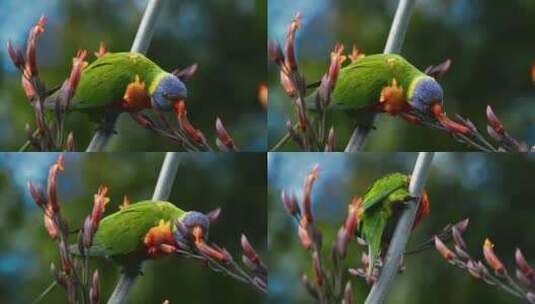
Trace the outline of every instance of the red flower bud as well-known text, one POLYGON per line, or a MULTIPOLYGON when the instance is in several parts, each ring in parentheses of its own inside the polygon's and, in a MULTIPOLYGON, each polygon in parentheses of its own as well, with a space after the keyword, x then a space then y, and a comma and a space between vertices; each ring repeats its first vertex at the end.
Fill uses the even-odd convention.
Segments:
POLYGON ((64 161, 63 156, 64 155, 60 154, 55 164, 52 165, 49 171, 47 186, 48 202, 48 207, 52 212, 56 212, 60 210, 59 204, 57 198, 57 173, 64 170, 64 161))
POLYGON ((93 223, 91 219, 91 216, 87 216, 84 221, 83 229, 83 233, 82 237, 83 241, 83 246, 86 248, 90 248, 92 245, 94 232, 95 230, 93 226, 93 223))
POLYGON ((310 247, 311 249, 312 241, 307 230, 301 225, 299 225, 298 230, 298 234, 301 244, 305 250, 308 250, 310 247))
POLYGON ((296 110, 298 115, 299 121, 299 127, 300 127, 302 131, 306 131, 308 126, 307 120, 305 116, 305 112, 303 111, 303 107, 302 100, 300 97, 295 100, 295 102, 296 110))
POLYGON ((473 277, 477 279, 481 279, 482 275, 481 270, 482 269, 479 264, 474 263, 474 261, 473 260, 469 260, 466 264, 467 269, 468 271, 473 277))
POLYGON ((530 282, 531 285, 535 286, 535 270, 528 264, 523 255, 520 249, 517 248, 515 252, 515 258, 518 268, 522 273, 530 282))
POLYGON ((90 300, 91 304, 95 304, 100 303, 100 282, 98 270, 95 270, 93 274, 92 281, 90 289, 90 300))
POLYGON ((281 198, 284 206, 289 215, 294 216, 296 216, 300 214, 299 205, 298 207, 295 197, 292 195, 288 195, 284 190, 281 195, 281 198))
POLYGON ((217 138, 216 143, 220 149, 226 152, 231 151, 238 151, 238 149, 234 142, 232 138, 225 128, 219 117, 216 120, 216 132, 217 138))
POLYGON ((39 207, 44 208, 46 204, 46 200, 43 195, 41 191, 41 189, 36 189, 31 181, 29 181, 28 184, 28 188, 30 193, 32 197, 35 202, 39 207))
POLYGON ((37 76, 38 72, 36 64, 36 58, 35 54, 37 39, 40 34, 44 32, 44 27, 46 20, 43 15, 39 20, 37 24, 32 28, 29 34, 27 43, 26 58, 25 74, 29 78, 32 76, 37 76))
POLYGON ((23 75, 21 77, 21 81, 23 88, 24 92, 26 96, 29 101, 33 101, 35 98, 37 94, 36 93, 31 82, 23 75))
POLYGON ((184 101, 181 101, 175 104, 175 110, 180 127, 188 137, 188 138, 197 143, 204 143, 205 141, 204 135, 198 130, 193 127, 189 121, 187 117, 187 112, 186 107, 184 101))
POLYGON ((489 126, 491 126, 494 131, 499 135, 504 135, 505 131, 503 125, 499 119, 498 119, 493 111, 493 109, 488 105, 487 104, 486 113, 487 119, 489 126))
POLYGON ((198 64, 196 63, 193 64, 181 70, 177 69, 178 70, 173 71, 173 74, 182 81, 185 82, 192 78, 196 72, 198 68, 198 64))
POLYGON ((93 209, 91 215, 91 221, 93 226, 93 230, 96 231, 106 207, 110 200, 109 197, 106 196, 108 191, 108 187, 101 185, 98 189, 97 193, 95 194, 94 195, 94 200, 93 209))
POLYGON ((486 261, 489 266, 497 273, 502 274, 506 271, 504 266, 497 256, 496 255, 494 251, 494 244, 487 238, 484 243, 483 249, 483 253, 486 261))
POLYGON ((314 252, 312 258, 312 263, 314 274, 315 272, 316 283, 318 286, 322 286, 324 281, 321 263, 318 252, 314 252))
POLYGON ((432 76, 430 77, 438 78, 446 74, 449 69, 451 65, 451 61, 452 60, 448 59, 447 60, 443 62, 436 66, 429 66, 426 68, 424 72, 428 75, 432 76))
POLYGON ((277 64, 277 65, 282 66, 284 59, 284 55, 280 46, 277 42, 268 41, 268 54, 271 60, 277 64))
POLYGON ((67 137, 66 146, 66 150, 70 152, 76 151, 75 150, 75 142, 74 137, 72 132, 69 132, 68 136, 67 137))
POLYGON ((353 64, 353 62, 355 62, 360 59, 366 56, 365 55, 365 54, 361 52, 360 51, 356 46, 357 45, 353 44, 352 51, 352 53, 348 56, 353 64))
POLYGON ((325 152, 334 152, 336 149, 335 138, 335 134, 334 129, 332 126, 329 130, 328 136, 327 143, 325 147, 325 152))
POLYGON ((70 76, 68 80, 69 86, 68 95, 68 99, 71 99, 78 86, 81 74, 84 69, 88 64, 85 60, 87 54, 87 50, 78 50, 76 57, 73 58, 73 66, 71 70, 70 76))
MULTIPOLYGON (((361 203, 357 203, 355 204, 351 204, 348 209, 349 209, 348 214, 345 221, 344 228, 346 230, 347 234, 351 236, 355 235, 356 231, 356 228, 359 222, 360 213, 362 212, 359 208, 361 203)), ((355 199, 363 201, 362 200, 359 196, 359 198, 354 198, 353 201, 355 201, 355 199)))
POLYGON ((244 254, 252 263, 256 265, 260 265, 260 258, 254 249, 250 244, 247 238, 243 233, 241 236, 241 245, 244 252, 244 254))
POLYGON ((453 253, 436 235, 435 238, 434 236, 435 246, 438 252, 449 262, 450 262, 456 257, 455 253, 453 253))
POLYGON ((58 229, 56 225, 49 214, 46 214, 49 212, 45 212, 44 217, 44 225, 50 237, 54 240, 57 238, 58 233, 58 229))
POLYGON ((345 228, 346 227, 341 227, 338 231, 335 245, 336 251, 339 257, 345 257, 347 249, 347 245, 349 244, 350 236, 347 232, 345 228))
POLYGON ((295 86, 293 81, 290 79, 285 70, 281 69, 280 74, 280 84, 284 91, 287 95, 288 96, 292 98, 296 96, 297 92, 297 90, 295 86))
POLYGON ((298 12, 293 20, 290 25, 288 29, 285 47, 286 51, 285 64, 289 71, 297 71, 297 61, 295 55, 295 35, 297 30, 300 26, 301 18, 301 14, 298 12))
POLYGON ((99 51, 94 53, 94 55, 98 58, 100 58, 106 55, 107 53, 107 51, 105 43, 102 41, 101 40, 99 47, 99 51))
POLYGON ((467 229, 469 222, 469 218, 467 218, 458 222, 454 225, 456 229, 457 229, 460 234, 465 233, 463 232, 467 229))
POLYGON ((310 173, 306 177, 303 189, 303 204, 302 202, 303 210, 303 216, 308 223, 312 223, 313 219, 311 201, 311 193, 314 182, 319 178, 319 167, 316 163, 312 169, 310 173))
POLYGON ((319 90, 319 96, 321 103, 323 107, 327 107, 330 102, 330 96, 335 87, 337 79, 341 66, 341 64, 345 61, 346 57, 342 55, 344 48, 343 44, 337 43, 334 49, 331 53, 331 57, 330 66, 328 71, 322 78, 319 90))
POLYGON ((11 43, 11 41, 8 41, 7 44, 8 53, 12 62, 17 69, 22 69, 25 63, 23 55, 20 49, 18 48, 14 48, 11 43))

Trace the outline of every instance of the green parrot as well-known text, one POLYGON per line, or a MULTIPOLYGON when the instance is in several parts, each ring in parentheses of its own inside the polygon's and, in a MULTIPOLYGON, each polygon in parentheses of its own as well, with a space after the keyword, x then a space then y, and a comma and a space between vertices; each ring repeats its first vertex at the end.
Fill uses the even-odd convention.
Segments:
MULTIPOLYGON (((188 229, 198 226, 204 230, 204 237, 206 238, 210 222, 210 218, 206 215, 193 211, 184 211, 169 202, 148 200, 138 202, 124 207, 118 211, 102 219, 94 236, 92 245, 88 251, 88 256, 99 256, 108 258, 128 269, 137 265, 145 259, 154 258, 170 253, 161 250, 160 245, 167 245, 169 249, 184 241, 179 231, 175 228, 174 221, 179 221, 188 229)), ((70 248, 75 254, 79 254, 78 245, 74 245, 70 248)))
MULTIPOLYGON (((77 89, 69 107, 69 111, 75 111, 90 114, 92 121, 101 122, 105 116, 114 115, 120 112, 136 112, 152 107, 151 98, 162 111, 170 111, 176 103, 187 98, 187 88, 179 77, 165 71, 143 55, 138 53, 121 52, 119 53, 107 53, 90 64, 82 71, 80 81, 77 89)), ((60 90, 56 90, 45 100, 45 107, 53 109, 58 98, 60 90)))
MULTIPOLYGON (((369 263, 367 271, 368 276, 371 276, 375 265, 383 249, 385 249, 391 238, 396 225, 400 212, 407 202, 411 198, 408 188, 409 186, 410 176, 399 173, 392 173, 377 180, 356 203, 357 212, 359 223, 357 229, 359 236, 365 240, 368 245, 368 249, 369 263)), ((420 223, 422 219, 428 215, 430 211, 430 206, 427 197, 427 193, 424 192, 421 199, 414 224, 413 229, 420 223)))
MULTIPOLYGON (((411 122, 418 122, 419 118, 410 112, 415 110, 425 115, 430 115, 439 120, 445 128, 459 128, 458 124, 448 119, 443 112, 443 91, 439 83, 434 79, 418 69, 402 57, 395 54, 375 54, 362 57, 340 69, 334 90, 331 95, 330 110, 338 111, 348 114, 351 119, 361 126, 371 127, 373 113, 387 113, 394 116, 398 115, 411 122)), ((316 107, 315 101, 319 88, 314 93, 308 96, 306 100, 307 107, 315 111, 316 107)))

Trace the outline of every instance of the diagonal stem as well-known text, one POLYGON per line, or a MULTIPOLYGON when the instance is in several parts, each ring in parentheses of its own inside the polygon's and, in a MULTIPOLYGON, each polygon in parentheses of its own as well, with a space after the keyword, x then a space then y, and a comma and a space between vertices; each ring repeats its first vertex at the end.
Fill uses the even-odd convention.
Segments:
MULTIPOLYGON (((155 200, 167 200, 171 192, 172 186, 174 182, 180 161, 180 154, 176 152, 167 152, 161 169, 152 199, 155 200)), ((123 271, 112 295, 108 301, 108 304, 118 304, 125 303, 129 293, 139 273, 137 270, 133 271, 123 271)), ((142 266, 138 264, 139 268, 142 266)))
MULTIPOLYGON (((167 0, 149 0, 135 38, 131 48, 131 52, 135 52, 145 54, 147 51, 153 35, 157 18, 167 0)), ((118 116, 114 116, 107 124, 105 129, 97 131, 95 134, 85 152, 96 152, 103 151, 114 132, 118 116)))
MULTIPOLYGON (((391 27, 384 51, 384 53, 400 53, 408 26, 410 17, 416 0, 400 0, 391 27)), ((368 136, 372 128, 370 127, 357 126, 354 130, 348 143, 345 149, 345 152, 357 152, 363 150, 365 144, 366 144, 368 136)), ((375 116, 373 120, 375 122, 375 116)))
POLYGON ((385 261, 378 280, 371 290, 364 304, 376 304, 383 303, 392 285, 394 278, 398 271, 401 260, 407 244, 416 215, 419 203, 418 199, 423 191, 425 182, 429 172, 434 152, 419 152, 411 177, 409 188, 410 196, 415 198, 408 202, 407 207, 403 211, 397 224, 385 258, 385 261))

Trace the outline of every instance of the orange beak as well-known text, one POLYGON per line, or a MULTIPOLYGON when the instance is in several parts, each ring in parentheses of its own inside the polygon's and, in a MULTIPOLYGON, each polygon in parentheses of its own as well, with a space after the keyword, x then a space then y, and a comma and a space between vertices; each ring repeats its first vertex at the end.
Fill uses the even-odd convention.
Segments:
POLYGON ((440 122, 440 124, 450 131, 457 133, 466 134, 470 133, 470 129, 466 126, 458 123, 448 118, 445 114, 442 109, 442 106, 440 102, 435 102, 437 103, 432 104, 431 109, 432 116, 440 122))

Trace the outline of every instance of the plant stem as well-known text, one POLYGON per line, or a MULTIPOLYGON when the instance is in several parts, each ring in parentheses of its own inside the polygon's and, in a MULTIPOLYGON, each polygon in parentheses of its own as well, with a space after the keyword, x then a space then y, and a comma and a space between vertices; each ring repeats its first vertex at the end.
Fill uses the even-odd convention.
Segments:
MULTIPOLYGON (((151 41, 158 16, 164 5, 167 0, 149 0, 142 19, 131 48, 131 52, 135 52, 145 54, 147 51, 151 41)), ((108 128, 97 131, 86 150, 86 152, 98 152, 104 149, 114 132, 114 131, 118 117, 118 115, 110 119, 108 128)))
POLYGON ((385 261, 378 280, 371 290, 364 304, 373 304, 384 303, 386 296, 392 285, 393 280, 399 269, 400 262, 408 241, 417 211, 419 202, 418 199, 422 193, 427 176, 429 172, 431 163, 433 158, 434 152, 419 152, 411 177, 409 188, 410 196, 416 198, 411 200, 407 203, 407 207, 403 210, 395 230, 387 252, 385 257, 385 261))
POLYGON ((37 304, 41 302, 57 285, 58 287, 58 284, 56 280, 55 280, 37 297, 34 301, 33 300, 31 304, 37 304))
MULTIPOLYGON (((176 152, 167 152, 156 184, 152 199, 155 200, 168 200, 171 192, 172 186, 174 182, 180 161, 180 154, 176 152)), ((125 303, 129 293, 136 279, 140 272, 138 271, 125 271, 121 276, 112 295, 108 301, 108 304, 118 304, 125 303)), ((137 265, 140 266, 134 268, 141 268, 141 265, 137 265)))
MULTIPOLYGON (((408 26, 410 17, 416 0, 400 0, 391 27, 384 51, 383 53, 400 53, 408 26)), ((369 127, 357 126, 354 131, 345 149, 345 152, 357 152, 363 150, 365 144, 366 144, 369 133, 372 129, 369 127)), ((375 116, 373 120, 375 122, 375 116)))

